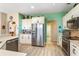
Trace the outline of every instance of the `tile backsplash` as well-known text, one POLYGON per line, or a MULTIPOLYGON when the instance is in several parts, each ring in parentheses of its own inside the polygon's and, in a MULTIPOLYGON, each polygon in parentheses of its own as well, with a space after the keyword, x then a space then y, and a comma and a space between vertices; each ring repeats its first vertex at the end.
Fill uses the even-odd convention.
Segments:
POLYGON ((74 31, 76 30, 72 31, 71 32, 71 37, 75 36, 79 37, 79 31, 74 31))

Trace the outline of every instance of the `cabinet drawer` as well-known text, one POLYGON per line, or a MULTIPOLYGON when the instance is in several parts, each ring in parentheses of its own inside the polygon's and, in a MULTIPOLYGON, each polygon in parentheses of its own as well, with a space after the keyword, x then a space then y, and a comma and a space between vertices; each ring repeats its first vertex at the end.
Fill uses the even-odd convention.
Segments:
POLYGON ((73 56, 79 56, 79 47, 76 45, 72 43, 70 43, 70 55, 73 56))
POLYGON ((71 54, 70 52, 71 56, 79 56, 79 50, 73 47, 71 47, 72 49, 71 50, 71 54))
POLYGON ((26 34, 24 35, 20 35, 20 39, 19 42, 25 44, 31 44, 31 34, 26 34))

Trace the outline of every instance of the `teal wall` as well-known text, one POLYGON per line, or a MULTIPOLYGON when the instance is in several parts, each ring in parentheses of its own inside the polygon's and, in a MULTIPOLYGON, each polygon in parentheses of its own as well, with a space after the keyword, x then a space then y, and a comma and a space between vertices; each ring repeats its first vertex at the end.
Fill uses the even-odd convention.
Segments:
POLYGON ((22 20, 24 17, 25 16, 19 13, 19 34, 22 30, 22 20))
POLYGON ((47 19, 47 21, 56 20, 57 22, 58 30, 59 31, 57 32, 62 31, 63 27, 62 23, 62 19, 65 14, 66 13, 57 13, 53 14, 46 14, 45 16, 47 19), (61 26, 61 28, 58 27, 61 26))
POLYGON ((35 14, 32 16, 45 16, 46 20, 49 21, 53 20, 57 20, 58 24, 58 26, 62 26, 62 17, 66 14, 64 13, 47 13, 43 14, 35 14))

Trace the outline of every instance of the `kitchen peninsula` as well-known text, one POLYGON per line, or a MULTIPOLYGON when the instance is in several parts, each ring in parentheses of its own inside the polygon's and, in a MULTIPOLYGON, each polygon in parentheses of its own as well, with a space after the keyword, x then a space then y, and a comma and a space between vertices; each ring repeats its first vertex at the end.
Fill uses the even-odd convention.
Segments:
MULTIPOLYGON (((13 39, 18 38, 17 36, 2 36, 0 37, 0 56, 26 56, 27 55, 26 53, 20 53, 21 52, 11 51, 11 50, 8 50, 8 49, 11 49, 9 48, 7 49, 7 43, 6 43, 8 40, 12 40, 13 41, 13 39), (7 49, 7 50, 6 50, 7 49)), ((10 41, 8 43, 9 43, 10 41)), ((12 42, 11 43, 12 43, 12 42)))

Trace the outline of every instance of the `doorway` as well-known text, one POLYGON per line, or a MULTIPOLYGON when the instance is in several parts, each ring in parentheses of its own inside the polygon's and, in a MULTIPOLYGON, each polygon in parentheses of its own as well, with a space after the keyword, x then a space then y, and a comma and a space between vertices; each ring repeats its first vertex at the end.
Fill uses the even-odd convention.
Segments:
POLYGON ((55 20, 51 20, 53 21, 48 21, 47 24, 47 44, 46 42, 47 45, 52 44, 57 44, 57 21, 55 20))

